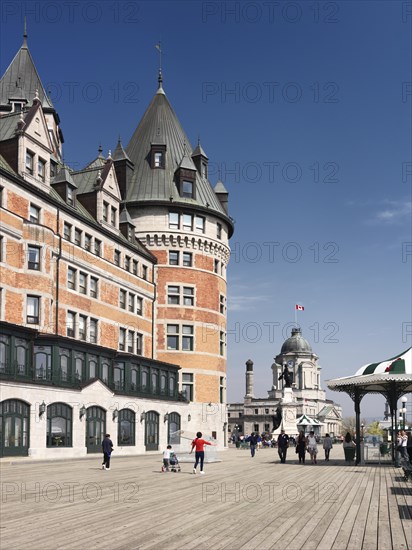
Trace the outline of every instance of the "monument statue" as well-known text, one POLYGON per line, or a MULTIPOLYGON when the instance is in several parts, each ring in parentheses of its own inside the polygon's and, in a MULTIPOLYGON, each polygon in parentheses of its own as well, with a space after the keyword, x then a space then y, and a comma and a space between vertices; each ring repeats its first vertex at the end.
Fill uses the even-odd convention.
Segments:
POLYGON ((291 378, 289 372, 288 366, 284 364, 284 368, 282 373, 279 377, 278 380, 284 379, 284 382, 285 386, 283 387, 290 388, 291 386, 291 378))

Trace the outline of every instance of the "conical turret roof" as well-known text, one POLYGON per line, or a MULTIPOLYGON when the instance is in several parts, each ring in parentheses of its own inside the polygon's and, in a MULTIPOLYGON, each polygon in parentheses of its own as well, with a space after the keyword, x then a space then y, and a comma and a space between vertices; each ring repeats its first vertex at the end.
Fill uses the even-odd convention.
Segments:
POLYGON ((203 207, 214 210, 224 217, 231 226, 232 222, 228 217, 208 180, 201 177, 191 159, 193 150, 187 137, 161 85, 160 86, 133 135, 126 149, 127 155, 134 164, 135 168, 125 202, 165 201, 203 207), (190 168, 196 170, 196 191, 195 198, 185 198, 180 196, 175 182, 175 174, 177 169, 182 167, 183 158, 185 167, 190 164, 190 168), (152 168, 150 162, 151 145, 161 143, 165 146, 165 169, 152 168))
POLYGON ((55 109, 50 99, 47 95, 35 66, 31 55, 27 45, 26 35, 25 34, 23 44, 6 70, 0 81, 0 105, 8 105, 10 99, 18 99, 25 100, 30 104, 36 95, 36 89, 42 106, 55 109))

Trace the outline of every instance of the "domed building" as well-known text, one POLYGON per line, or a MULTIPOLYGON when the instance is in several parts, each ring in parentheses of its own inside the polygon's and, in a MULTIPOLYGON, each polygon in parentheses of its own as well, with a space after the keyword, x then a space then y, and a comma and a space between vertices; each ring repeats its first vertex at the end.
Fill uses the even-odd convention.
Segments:
POLYGON ((318 364, 318 356, 314 353, 310 344, 302 335, 300 328, 293 328, 290 336, 283 344, 280 351, 271 367, 272 371, 272 387, 268 392, 268 398, 259 398, 254 396, 253 383, 253 363, 250 359, 246 363, 246 392, 243 403, 234 403, 229 405, 228 412, 229 433, 245 434, 253 432, 278 434, 283 425, 283 419, 276 422, 277 409, 282 406, 283 391, 286 385, 285 380, 281 377, 286 367, 292 392, 293 409, 296 410, 296 431, 288 435, 294 435, 302 430, 306 431, 313 429, 320 435, 327 433, 334 435, 339 435, 342 423, 342 411, 341 406, 326 398, 325 392, 321 387, 320 373, 321 368, 318 364), (279 423, 277 429, 273 431, 273 425, 279 423))

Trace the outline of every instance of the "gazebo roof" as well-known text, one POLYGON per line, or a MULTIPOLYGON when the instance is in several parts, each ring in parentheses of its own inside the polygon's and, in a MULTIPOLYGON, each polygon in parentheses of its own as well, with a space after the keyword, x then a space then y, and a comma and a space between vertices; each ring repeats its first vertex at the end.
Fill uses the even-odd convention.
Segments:
POLYGON ((298 426, 321 426, 323 423, 318 420, 305 414, 298 418, 298 419, 296 423, 298 426))
POLYGON ((394 385, 398 386, 404 393, 412 391, 412 368, 411 364, 412 348, 387 360, 376 363, 366 364, 358 370, 355 375, 335 379, 326 381, 328 388, 337 391, 342 391, 350 393, 352 389, 358 389, 365 393, 384 393, 390 387, 394 385))

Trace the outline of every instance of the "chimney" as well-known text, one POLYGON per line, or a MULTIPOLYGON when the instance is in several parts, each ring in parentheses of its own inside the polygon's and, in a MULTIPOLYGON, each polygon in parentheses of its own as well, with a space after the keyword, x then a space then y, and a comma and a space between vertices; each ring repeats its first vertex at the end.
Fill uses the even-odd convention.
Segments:
POLYGON ((253 392, 253 362, 249 359, 246 363, 246 393, 245 397, 254 397, 253 392))

